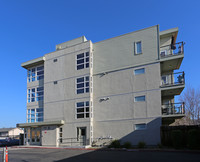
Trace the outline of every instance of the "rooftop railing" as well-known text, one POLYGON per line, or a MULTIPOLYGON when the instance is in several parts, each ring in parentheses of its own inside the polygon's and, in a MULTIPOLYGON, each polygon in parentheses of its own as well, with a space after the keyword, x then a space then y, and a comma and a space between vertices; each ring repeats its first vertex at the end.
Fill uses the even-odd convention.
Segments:
POLYGON ((171 86, 176 85, 180 85, 185 84, 185 73, 183 72, 179 72, 177 73, 173 73, 165 74, 161 76, 161 87, 171 86))
POLYGON ((182 115, 180 114, 184 115, 185 113, 185 107, 184 102, 180 103, 176 103, 166 104, 162 105, 162 115, 182 115))
POLYGON ((174 44, 163 46, 160 47, 160 54, 161 58, 163 58, 172 56, 179 55, 184 53, 184 44, 186 43, 182 42, 179 42, 174 44))

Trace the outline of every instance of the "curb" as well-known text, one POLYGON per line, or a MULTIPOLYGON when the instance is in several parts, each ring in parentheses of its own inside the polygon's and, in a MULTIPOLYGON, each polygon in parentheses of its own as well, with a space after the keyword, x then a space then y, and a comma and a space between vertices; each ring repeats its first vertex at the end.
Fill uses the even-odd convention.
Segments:
POLYGON ((91 150, 96 151, 94 150, 99 151, 119 151, 136 152, 168 152, 185 153, 199 153, 200 155, 200 150, 181 150, 165 149, 131 149, 121 148, 123 149, 115 148, 69 148, 53 147, 33 147, 23 146, 25 147, 21 146, 13 146, 10 148, 24 148, 41 149, 56 149, 73 150, 91 150))
POLYGON ((68 148, 54 147, 39 147, 35 146, 37 147, 33 147, 23 146, 25 147, 21 146, 13 146, 10 148, 25 148, 38 149, 60 149, 73 150, 98 150, 95 148, 68 148))

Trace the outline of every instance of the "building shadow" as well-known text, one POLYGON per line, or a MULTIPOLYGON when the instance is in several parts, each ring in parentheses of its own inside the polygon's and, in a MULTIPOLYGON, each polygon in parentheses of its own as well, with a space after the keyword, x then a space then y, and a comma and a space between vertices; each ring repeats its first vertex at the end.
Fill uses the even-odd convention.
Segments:
POLYGON ((119 139, 121 143, 122 144, 126 142, 131 142, 133 146, 137 146, 139 142, 143 142, 148 146, 155 146, 161 142, 160 135, 160 128, 162 120, 161 118, 157 118, 147 123, 146 124, 146 128, 137 130, 135 130, 125 136, 120 139, 119 139))
MULTIPOLYGON (((143 157, 143 152, 141 152, 135 149, 134 151, 127 151, 126 149, 122 149, 118 150, 101 148, 97 150, 88 150, 88 152, 85 151, 84 150, 82 154, 71 157, 56 161, 57 162, 63 162, 67 161, 72 162, 70 161, 77 162, 75 161, 88 162, 116 162, 133 161, 133 160, 137 161, 141 161, 141 157, 143 157)), ((146 124, 148 125, 145 127, 147 128, 140 130, 135 130, 125 136, 120 139, 119 139, 122 146, 125 142, 131 142, 133 146, 137 146, 138 142, 143 142, 150 146, 154 145, 154 146, 160 143, 160 132, 161 118, 157 118, 146 124)), ((151 152, 146 152, 147 156, 151 156, 151 152)), ((149 158, 144 158, 143 161, 147 161, 148 159, 149 158)))
POLYGON ((132 151, 123 151, 108 150, 100 149, 98 150, 92 151, 71 157, 62 159, 54 162, 152 162, 179 162, 189 162, 187 161, 199 162, 200 155, 199 153, 193 154, 195 153, 178 152, 160 151, 159 152, 155 151, 142 151, 138 150, 132 151))

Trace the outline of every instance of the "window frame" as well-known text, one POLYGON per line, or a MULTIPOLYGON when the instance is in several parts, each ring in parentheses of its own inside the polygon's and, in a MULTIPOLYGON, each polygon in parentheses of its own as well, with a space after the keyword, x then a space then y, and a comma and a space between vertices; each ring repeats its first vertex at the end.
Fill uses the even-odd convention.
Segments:
POLYGON ((138 75, 145 74, 145 68, 137 68, 139 69, 135 69, 134 71, 134 75, 138 75), (143 72, 141 73, 136 73, 136 71, 142 70, 143 69, 143 72))
POLYGON ((135 124, 135 130, 146 130, 147 128, 147 123, 137 123, 139 124, 135 124), (137 128, 137 125, 144 125, 146 127, 142 128, 137 128))
POLYGON ((134 102, 145 102, 146 100, 146 96, 144 95, 140 95, 142 96, 135 96, 134 98, 134 102), (140 97, 144 97, 144 100, 138 100, 138 101, 135 99, 140 97))
POLYGON ((160 56, 163 57, 167 56, 167 50, 165 49, 166 50, 161 50, 160 52, 160 56))
POLYGON ((42 122, 44 121, 44 108, 39 107, 39 108, 33 108, 27 109, 27 117, 26 120, 27 118, 27 123, 31 123, 42 122), (43 114, 41 116, 37 114, 43 114), (39 111, 39 109, 43 110, 41 111, 39 111), (33 111, 34 109, 34 113, 33 111), (40 118, 40 122, 39 120, 40 118))
POLYGON ((36 102, 43 101, 44 99, 44 87, 31 87, 27 89, 27 103, 36 102), (37 90, 40 88, 42 88, 42 90, 37 90), (41 93, 43 94, 38 94, 41 93))
POLYGON ((75 83, 76 81, 75 87, 76 85, 75 91, 76 89, 76 94, 79 94, 90 93, 90 76, 88 75, 86 76, 84 76, 76 78, 76 79, 75 83), (83 81, 79 82, 77 82, 78 79, 82 79, 83 77, 83 81), (82 84, 84 85, 82 86, 77 88, 78 85, 82 84), (81 90, 82 90, 84 91, 82 92, 77 92, 81 90), (88 77, 88 81, 87 79, 88 77))
POLYGON ((165 74, 167 75, 162 75, 161 78, 161 85, 168 85, 169 83, 169 75, 165 74))
POLYGON ((89 101, 84 101, 76 102, 75 105, 75 118, 78 119, 89 119, 90 117, 90 101, 88 100, 89 101), (83 106, 77 106, 78 103, 83 103, 83 106), (77 110, 79 109, 83 109, 83 112, 78 112, 77 110), (79 114, 83 114, 83 117, 78 117, 79 114), (88 107, 88 112, 87 110, 88 107))
POLYGON ((44 78, 44 65, 40 65, 38 66, 32 67, 27 69, 27 83, 29 83, 39 80, 43 80, 44 78), (43 67, 42 70, 38 70, 38 68, 41 68, 39 67, 43 67), (38 75, 39 72, 41 72, 43 73, 38 75), (33 70, 34 68, 34 72, 33 70), (40 77, 42 78, 39 78, 40 77))
POLYGON ((134 47, 135 51, 135 55, 139 55, 142 54, 143 50, 142 49, 142 41, 136 41, 134 44, 135 49, 134 47), (138 48, 137 44, 140 43, 141 45, 141 51, 138 52, 138 48))
POLYGON ((76 70, 78 70, 85 69, 90 67, 90 53, 88 50, 87 52, 83 52, 76 55, 76 60, 75 58, 76 62, 76 70), (80 55, 83 54, 83 57, 78 58, 78 55, 80 55), (83 62, 78 63, 78 61, 81 61, 79 60, 83 60, 83 62), (83 66, 80 68, 78 68, 78 66, 83 66))

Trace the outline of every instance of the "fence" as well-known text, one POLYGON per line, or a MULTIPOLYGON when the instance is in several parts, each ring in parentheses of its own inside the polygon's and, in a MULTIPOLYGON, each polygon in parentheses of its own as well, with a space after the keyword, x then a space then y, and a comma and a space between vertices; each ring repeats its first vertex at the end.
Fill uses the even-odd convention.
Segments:
POLYGON ((192 140, 194 144, 194 141, 199 147, 200 145, 200 125, 191 125, 187 126, 161 126, 161 141, 162 145, 170 147, 173 147, 175 142, 179 141, 180 143, 180 147, 184 147, 185 148, 190 146, 191 141, 192 140), (177 137, 179 138, 174 138, 173 133, 174 133, 177 132, 180 134, 177 137), (192 138, 191 140, 191 132, 191 131, 195 131, 196 133, 196 135, 194 136, 192 136, 193 140, 192 138))

